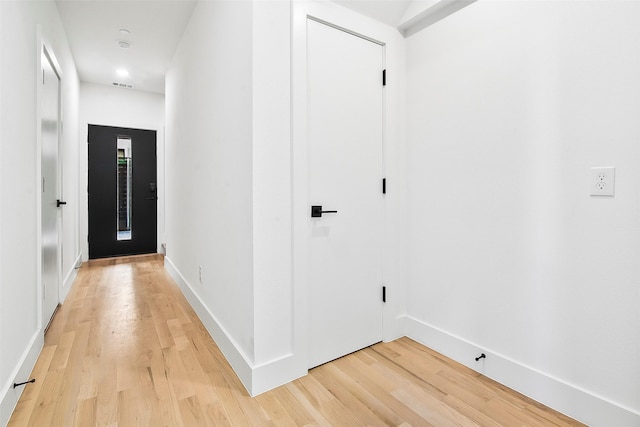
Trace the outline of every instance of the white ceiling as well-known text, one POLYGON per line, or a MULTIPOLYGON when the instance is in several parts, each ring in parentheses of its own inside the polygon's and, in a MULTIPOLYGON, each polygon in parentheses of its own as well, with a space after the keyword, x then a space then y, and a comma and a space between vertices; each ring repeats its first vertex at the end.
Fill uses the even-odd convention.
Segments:
POLYGON ((170 62, 192 13, 195 4, 195 0, 133 0, 125 1, 103 0, 56 0, 58 8, 71 48, 81 81, 101 84, 124 83, 133 85, 135 89, 164 94, 164 78, 170 62), (118 68, 127 69, 130 73, 129 77, 120 77, 115 73, 118 68), (120 40, 131 42, 130 49, 123 49, 117 45, 120 40), (129 35, 120 34, 120 29, 126 29, 130 31, 129 35))
POLYGON ((333 0, 334 2, 353 10, 361 14, 372 18, 378 21, 394 27, 399 25, 405 12, 413 0, 333 0))
MULTIPOLYGON (((164 78, 170 62, 194 9, 197 0, 55 0, 58 8, 76 64, 81 81, 102 84, 122 83, 133 86, 137 90, 164 93, 164 78), (131 75, 120 78, 115 71, 120 68, 127 69, 131 75), (128 41, 132 46, 127 49, 119 48, 118 41, 128 41), (121 34, 120 29, 127 29, 131 34, 121 34)), ((412 0, 334 0, 335 2, 374 19, 395 27, 400 23, 412 0)))

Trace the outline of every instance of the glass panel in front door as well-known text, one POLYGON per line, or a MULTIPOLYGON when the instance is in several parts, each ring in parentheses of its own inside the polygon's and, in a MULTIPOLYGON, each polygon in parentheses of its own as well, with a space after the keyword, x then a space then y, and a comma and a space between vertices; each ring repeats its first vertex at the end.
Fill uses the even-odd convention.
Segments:
POLYGON ((132 162, 131 137, 117 137, 117 227, 116 234, 117 240, 131 240, 132 234, 131 213, 132 203, 132 162))

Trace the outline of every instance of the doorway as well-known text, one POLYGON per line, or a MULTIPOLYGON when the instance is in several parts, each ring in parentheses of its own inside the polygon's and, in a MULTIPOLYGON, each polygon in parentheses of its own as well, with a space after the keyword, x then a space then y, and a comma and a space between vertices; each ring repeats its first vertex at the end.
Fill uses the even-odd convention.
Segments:
POLYGON ((316 366, 378 342, 382 340, 382 240, 383 106, 383 46, 367 39, 308 18, 307 35, 307 140, 309 212, 308 233, 310 256, 310 330, 309 367, 316 366))
POLYGON ((156 131, 96 125, 88 125, 88 205, 89 259, 152 253, 157 252, 157 180, 156 131))
POLYGON ((41 71, 40 122, 41 150, 41 255, 42 266, 41 275, 43 295, 42 318, 46 330, 59 305, 59 287, 61 272, 61 210, 65 203, 61 198, 61 177, 59 163, 60 101, 60 76, 52 53, 44 45, 41 52, 41 71))

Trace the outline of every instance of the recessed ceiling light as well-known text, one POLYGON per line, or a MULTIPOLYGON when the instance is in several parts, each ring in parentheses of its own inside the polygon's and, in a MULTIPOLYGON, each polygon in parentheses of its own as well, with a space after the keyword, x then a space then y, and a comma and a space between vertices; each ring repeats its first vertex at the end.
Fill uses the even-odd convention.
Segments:
POLYGON ((129 72, 125 69, 124 69, 121 68, 116 70, 116 74, 121 77, 127 77, 129 76, 129 72))
POLYGON ((119 30, 119 33, 124 36, 126 36, 130 35, 130 31, 126 29, 123 28, 119 30))
POLYGON ((127 41, 123 40, 119 40, 118 43, 118 45, 120 48, 127 49, 131 47, 131 43, 127 41))

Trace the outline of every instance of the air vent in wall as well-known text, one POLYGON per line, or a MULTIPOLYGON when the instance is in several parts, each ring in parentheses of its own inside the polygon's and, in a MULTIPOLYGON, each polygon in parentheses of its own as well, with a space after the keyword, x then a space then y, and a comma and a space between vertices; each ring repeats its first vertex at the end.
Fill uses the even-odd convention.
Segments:
POLYGON ((113 81, 113 86, 123 88, 133 89, 134 87, 133 85, 124 83, 114 82, 113 81))

